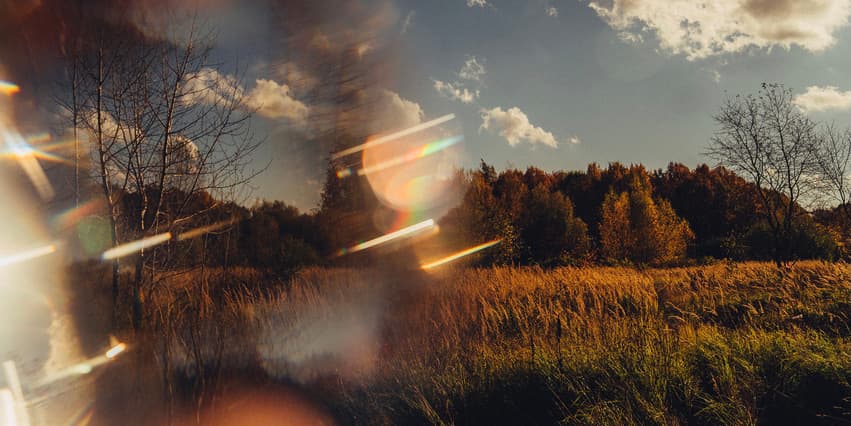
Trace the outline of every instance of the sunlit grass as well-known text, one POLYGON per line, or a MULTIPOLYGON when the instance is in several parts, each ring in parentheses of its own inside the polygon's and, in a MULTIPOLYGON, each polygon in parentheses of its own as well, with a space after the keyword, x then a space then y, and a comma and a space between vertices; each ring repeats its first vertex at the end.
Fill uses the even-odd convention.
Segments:
MULTIPOLYGON (((294 377, 324 395, 335 414, 344 419, 369 419, 374 423, 547 424, 557 422, 580 424, 742 424, 786 422, 835 423, 851 415, 851 294, 848 265, 803 261, 786 270, 764 263, 722 263, 701 267, 641 270, 613 267, 563 268, 442 268, 436 274, 388 273, 376 270, 306 269, 289 281, 274 281, 251 269, 213 270, 165 278, 150 293, 149 330, 167 329, 180 343, 172 347, 192 348, 188 330, 240 344, 225 345, 224 355, 208 347, 197 348, 195 357, 253 361, 244 352, 247 347, 286 343, 288 332, 313 321, 334 318, 342 328, 362 314, 349 305, 371 293, 381 299, 374 349, 364 363, 333 362, 352 354, 331 354, 306 370, 285 364, 263 364, 272 377, 294 377), (282 330, 275 343, 260 330, 282 330), (211 319, 202 326, 195 318, 211 319)), ((192 358, 192 350, 173 351, 185 358, 192 358)))

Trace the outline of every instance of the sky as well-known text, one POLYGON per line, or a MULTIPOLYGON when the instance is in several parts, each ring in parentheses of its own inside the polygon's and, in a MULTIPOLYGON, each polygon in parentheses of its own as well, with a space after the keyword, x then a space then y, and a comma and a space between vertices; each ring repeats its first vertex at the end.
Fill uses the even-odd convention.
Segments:
POLYGON ((359 0, 359 8, 330 1, 312 11, 329 17, 324 27, 287 28, 298 25, 277 6, 286 0, 235 1, 205 0, 202 15, 218 35, 213 59, 227 65, 209 77, 225 81, 238 63, 249 106, 255 109, 254 132, 266 140, 252 160, 252 167, 265 170, 253 181, 255 198, 282 200, 307 211, 318 205, 327 153, 315 146, 306 122, 323 106, 312 104, 309 88, 323 85, 321 78, 293 59, 292 49, 334 52, 335 44, 367 39, 358 48, 361 59, 380 54, 393 64, 392 76, 376 72, 374 92, 383 118, 375 132, 389 132, 451 113, 458 117, 454 125, 464 137, 460 167, 475 168, 481 159, 499 168, 535 166, 545 170, 584 170, 589 163, 641 163, 654 170, 676 161, 692 167, 711 160, 702 155, 715 130, 713 117, 726 97, 757 92, 762 82, 779 82, 793 91, 797 105, 814 119, 844 126, 851 124, 851 0, 526 0, 359 0), (281 33, 306 32, 295 44, 282 42, 281 33))

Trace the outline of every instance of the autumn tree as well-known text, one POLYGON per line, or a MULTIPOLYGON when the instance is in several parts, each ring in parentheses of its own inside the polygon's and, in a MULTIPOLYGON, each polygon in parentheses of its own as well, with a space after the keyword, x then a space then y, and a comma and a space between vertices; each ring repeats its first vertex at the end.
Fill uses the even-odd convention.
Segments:
POLYGON ((603 257, 617 261, 627 260, 639 264, 662 265, 676 263, 685 257, 688 244, 693 238, 693 234, 686 221, 678 217, 666 200, 652 198, 649 181, 634 177, 629 191, 618 193, 612 191, 608 193, 601 207, 600 242, 603 257))
POLYGON ((447 228, 447 232, 459 247, 467 246, 493 240, 499 239, 500 243, 482 254, 481 262, 485 264, 513 264, 519 262, 520 248, 520 238, 509 211, 501 206, 499 200, 494 194, 494 186, 498 178, 494 168, 482 161, 479 170, 467 173, 467 189, 462 200, 458 206, 450 211, 441 222, 447 228))

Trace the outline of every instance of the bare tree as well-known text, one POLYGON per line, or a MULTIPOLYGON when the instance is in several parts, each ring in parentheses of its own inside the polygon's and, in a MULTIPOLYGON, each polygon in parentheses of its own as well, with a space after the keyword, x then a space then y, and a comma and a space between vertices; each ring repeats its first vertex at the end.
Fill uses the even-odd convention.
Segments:
POLYGON ((851 143, 851 129, 840 129, 832 124, 823 126, 819 134, 818 155, 817 160, 822 193, 831 201, 839 204, 839 208, 847 219, 851 220, 851 179, 851 143))
MULTIPOLYGON (((227 198, 257 174, 249 171, 250 154, 261 144, 250 132, 251 109, 244 102, 244 89, 236 77, 221 71, 223 67, 209 61, 213 38, 193 20, 165 41, 148 39, 137 34, 107 34, 106 29, 96 33, 81 60, 87 82, 75 88, 86 93, 78 98, 86 103, 77 107, 84 117, 81 123, 91 142, 95 168, 93 172, 109 208, 113 245, 167 232, 176 235, 201 212, 188 208, 199 197, 227 198)), ((142 311, 141 306, 143 285, 153 277, 155 268, 169 267, 169 256, 150 256, 150 251, 140 250, 136 255, 132 288, 132 315, 134 326, 140 326, 142 311)), ((118 300, 118 259, 113 262, 113 299, 118 300)))
POLYGON ((781 85, 763 83, 761 90, 755 95, 737 96, 726 100, 720 111, 714 118, 719 127, 706 153, 718 162, 751 180, 755 185, 762 205, 760 210, 766 220, 774 240, 774 260, 779 263, 791 260, 792 238, 796 230, 797 217, 806 212, 798 205, 809 197, 817 187, 816 175, 818 170, 816 124, 805 115, 793 104, 791 91, 781 85))

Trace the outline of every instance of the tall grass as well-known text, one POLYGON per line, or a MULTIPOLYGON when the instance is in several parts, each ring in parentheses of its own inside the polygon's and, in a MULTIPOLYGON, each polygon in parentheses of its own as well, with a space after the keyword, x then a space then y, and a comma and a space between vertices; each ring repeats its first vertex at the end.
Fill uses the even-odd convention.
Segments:
POLYGON ((252 270, 212 270, 163 279, 149 298, 146 328, 155 331, 164 381, 191 383, 187 391, 200 392, 199 382, 228 366, 257 367, 269 381, 296 381, 324 401, 330 411, 343 422, 386 424, 662 424, 851 423, 851 295, 846 264, 803 262, 784 269, 765 263, 723 263, 700 267, 640 270, 612 267, 542 269, 536 268, 443 269, 431 276, 421 272, 339 269, 307 269, 288 281, 273 282, 252 270))

